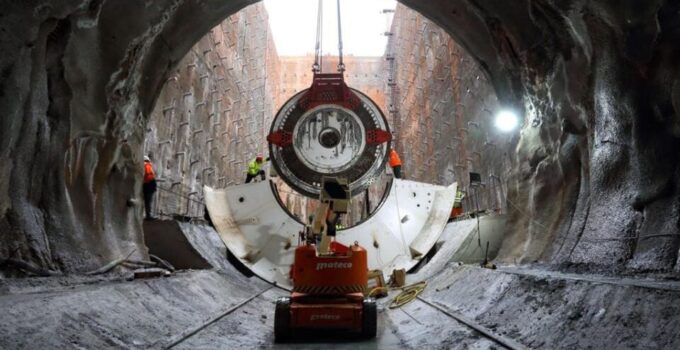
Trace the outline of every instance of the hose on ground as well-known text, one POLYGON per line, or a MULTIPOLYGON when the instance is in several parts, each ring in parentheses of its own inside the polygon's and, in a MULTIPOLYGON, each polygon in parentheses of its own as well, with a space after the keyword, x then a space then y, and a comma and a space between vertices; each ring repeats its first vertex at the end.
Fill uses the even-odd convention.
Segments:
POLYGON ((149 254, 149 256, 151 260, 156 262, 160 265, 166 269, 171 272, 175 272, 176 270, 172 264, 171 264, 167 261, 155 255, 151 254, 149 254))
POLYGON ((18 269, 40 277, 59 276, 63 274, 61 272, 44 269, 27 262, 18 259, 12 258, 5 259, 0 259, 0 260, 4 260, 0 265, 5 265, 12 266, 18 269))
POLYGON ((402 292, 395 297, 392 301, 389 306, 390 309, 398 308, 414 300, 419 295, 423 292, 427 285, 427 281, 422 281, 402 288, 402 292))
POLYGON ((102 274, 107 272, 126 261, 136 250, 137 249, 133 249, 127 256, 114 260, 107 264, 95 270, 91 271, 85 273, 85 275, 95 275, 102 274))
POLYGON ((378 296, 383 297, 388 295, 389 288, 380 286, 372 289, 370 291, 367 295, 369 297, 374 297, 378 296))

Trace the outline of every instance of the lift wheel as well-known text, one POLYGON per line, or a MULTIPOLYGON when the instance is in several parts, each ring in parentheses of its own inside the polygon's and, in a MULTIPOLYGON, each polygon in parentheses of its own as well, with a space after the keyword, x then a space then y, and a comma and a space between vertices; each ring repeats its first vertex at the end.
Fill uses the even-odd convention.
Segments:
POLYGON ((280 297, 276 302, 275 314, 274 323, 275 342, 285 342, 291 339, 290 315, 290 306, 291 302, 289 297, 280 297))
POLYGON ((361 333, 363 338, 371 339, 376 337, 377 329, 377 307, 376 302, 374 298, 366 298, 363 302, 363 307, 362 314, 363 312, 362 323, 362 329, 361 333))

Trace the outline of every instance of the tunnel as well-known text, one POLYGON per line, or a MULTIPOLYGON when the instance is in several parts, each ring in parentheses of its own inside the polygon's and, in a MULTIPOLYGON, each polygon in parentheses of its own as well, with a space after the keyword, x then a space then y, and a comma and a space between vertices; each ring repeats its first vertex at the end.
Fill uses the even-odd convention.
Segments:
MULTIPOLYGON (((619 348, 678 348, 680 344, 680 62, 680 1, 530 0, 500 1, 444 0, 400 0, 384 33, 388 43, 381 58, 346 57, 345 81, 377 103, 391 127, 394 147, 402 155, 405 181, 397 187, 388 168, 353 203, 344 225, 356 231, 389 206, 391 190, 408 188, 443 192, 452 184, 465 195, 459 217, 449 217, 454 190, 445 204, 425 205, 430 215, 421 228, 437 234, 423 252, 407 249, 406 284, 426 281, 426 287, 409 303, 392 309, 397 286, 378 302, 377 336, 372 340, 312 335, 293 344, 278 344, 274 338, 275 301, 291 293, 285 279, 264 274, 251 258, 238 254, 216 221, 206 188, 228 191, 244 187, 245 167, 257 153, 268 153, 266 140, 272 120, 286 100, 309 85, 312 75, 309 57, 278 57, 263 2, 248 0, 188 0, 166 1, 101 0, 5 1, 0 9, 0 160, 0 347, 8 349, 137 348, 261 348, 290 347, 486 349, 619 348), (143 161, 151 156, 158 178, 153 220, 144 220, 143 161), (518 130, 500 134, 492 124, 499 111, 510 111, 521 118, 518 130)), ((319 204, 297 195, 279 176, 252 185, 267 194, 267 205, 282 209, 292 222, 302 222, 319 204)), ((230 212, 228 220, 240 228, 258 223, 230 212)), ((363 245, 378 252, 391 241, 374 238, 363 245)), ((358 26, 350 13, 343 13, 343 26, 358 26)), ((334 68, 337 58, 330 55, 325 63, 334 68)))

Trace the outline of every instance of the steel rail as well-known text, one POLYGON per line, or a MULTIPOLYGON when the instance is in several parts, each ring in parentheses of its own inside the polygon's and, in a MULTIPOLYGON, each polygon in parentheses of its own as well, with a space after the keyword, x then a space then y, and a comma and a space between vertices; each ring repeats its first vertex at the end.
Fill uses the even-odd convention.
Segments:
POLYGON ((171 340, 168 345, 162 346, 163 349, 170 349, 180 344, 198 333, 213 324, 242 307, 246 305, 256 298, 260 296, 266 292, 274 288, 276 286, 269 286, 269 287, 250 297, 231 307, 225 311, 207 321, 202 324, 179 335, 171 340))
POLYGON ((417 299, 427 305, 437 310, 447 316, 483 335, 485 337, 503 346, 512 350, 529 350, 530 348, 512 339, 496 333, 467 317, 459 313, 447 309, 432 302, 428 301, 417 295, 417 299))
POLYGON ((670 280, 648 279, 632 277, 616 277, 592 275, 569 273, 554 271, 546 271, 526 270, 518 268, 499 266, 496 271, 502 273, 521 276, 525 276, 545 279, 545 278, 565 280, 587 282, 597 284, 604 284, 628 287, 632 287, 675 292, 680 292, 680 281, 674 280, 670 280))

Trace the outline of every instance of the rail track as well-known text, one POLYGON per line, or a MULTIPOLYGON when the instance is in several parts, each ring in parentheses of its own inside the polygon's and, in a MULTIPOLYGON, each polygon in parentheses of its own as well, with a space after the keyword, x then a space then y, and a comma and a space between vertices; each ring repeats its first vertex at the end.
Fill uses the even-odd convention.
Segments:
MULTIPOLYGON (((497 344, 502 347, 514 350, 524 350, 529 348, 505 336, 498 334, 467 317, 436 303, 419 296, 414 302, 420 303, 433 311, 441 314, 452 320, 462 328, 469 329, 483 338, 497 344)), ((171 338, 159 347, 163 349, 173 349, 210 327, 217 324, 221 320, 230 315, 243 308, 267 292, 273 289, 278 289, 274 286, 270 286, 212 317, 208 320, 171 338)), ((336 348, 342 348, 353 349, 359 344, 355 342, 341 343, 334 341, 332 345, 336 348)), ((394 345, 388 340, 386 341, 379 338, 374 341, 379 349, 383 344, 386 349, 394 345)), ((380 302, 384 307, 384 312, 391 313, 395 313, 401 311, 398 309, 391 309, 387 308, 387 300, 380 302)), ((386 336, 393 336, 390 331, 386 331, 381 335, 386 336)), ((402 327, 409 327, 402 325, 394 325, 398 331, 402 327)), ((311 346, 320 344, 306 344, 311 346)), ((400 337, 397 331, 396 337, 400 337)))
POLYGON ((417 300, 434 309, 461 324, 471 329, 480 334, 484 337, 502 346, 512 350, 528 350, 529 348, 508 337, 498 334, 469 318, 457 312, 449 310, 445 307, 434 302, 429 301, 419 296, 418 295, 417 300))
POLYGON ((162 346, 163 349, 171 349, 185 341, 210 326, 214 324, 225 317, 233 313, 237 310, 246 305, 266 292, 276 287, 274 286, 270 286, 224 311, 198 326, 194 328, 188 330, 179 335, 171 338, 167 345, 162 346))

